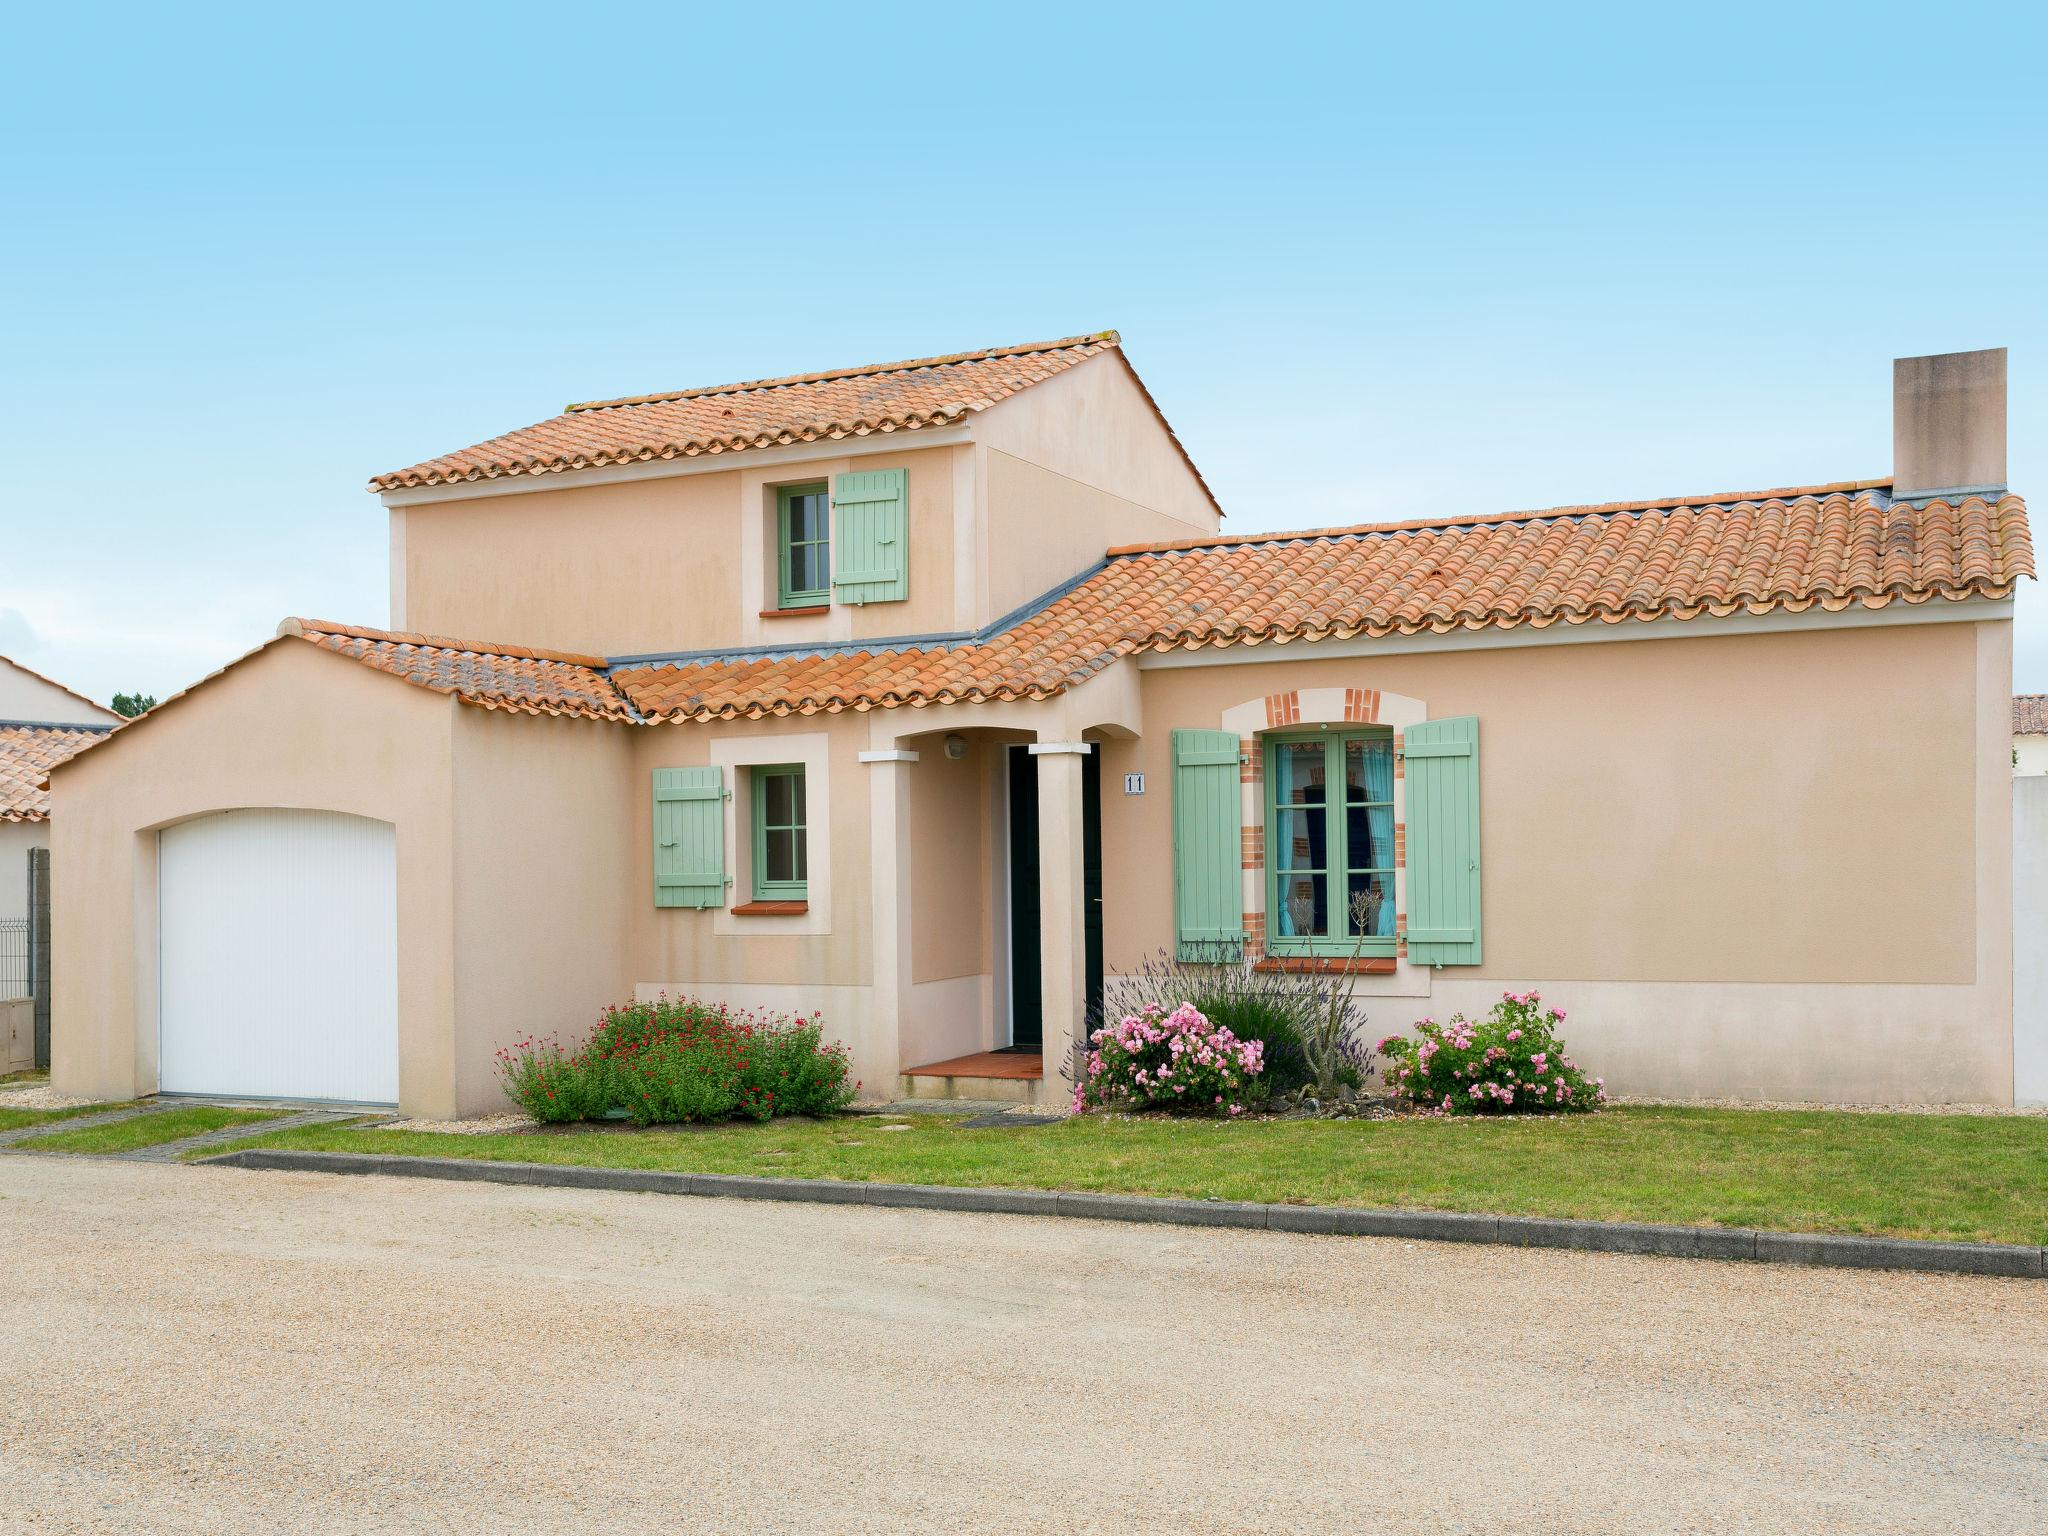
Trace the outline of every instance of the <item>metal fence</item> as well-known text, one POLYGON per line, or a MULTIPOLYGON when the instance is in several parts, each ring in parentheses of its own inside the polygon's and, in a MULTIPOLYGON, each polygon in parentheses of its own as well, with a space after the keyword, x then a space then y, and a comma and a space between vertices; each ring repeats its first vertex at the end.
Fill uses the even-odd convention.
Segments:
POLYGON ((0 919, 0 1002, 33 996, 30 962, 29 921, 25 919, 0 919))
POLYGON ((28 859, 29 988, 33 998, 33 1054, 35 1070, 47 1072, 51 1066, 52 987, 50 874, 50 849, 30 848, 28 859))

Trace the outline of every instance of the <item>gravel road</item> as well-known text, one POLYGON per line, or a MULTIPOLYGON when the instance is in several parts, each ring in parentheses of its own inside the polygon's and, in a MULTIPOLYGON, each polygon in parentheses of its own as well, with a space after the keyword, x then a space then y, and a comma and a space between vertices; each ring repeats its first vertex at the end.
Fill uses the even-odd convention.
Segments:
POLYGON ((0 1159, 0 1530, 40 1532, 979 1531, 2039 1531, 2048 1528, 2048 1284, 1401 1243, 5 1156, 0 1159))

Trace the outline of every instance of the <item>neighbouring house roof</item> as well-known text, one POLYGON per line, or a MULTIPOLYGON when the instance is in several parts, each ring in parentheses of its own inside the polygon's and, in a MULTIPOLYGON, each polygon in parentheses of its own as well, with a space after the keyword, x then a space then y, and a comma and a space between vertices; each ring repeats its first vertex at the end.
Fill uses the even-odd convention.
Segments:
POLYGON ((56 724, 0 722, 0 822, 30 822, 46 820, 51 810, 46 780, 50 769, 92 743, 105 738, 116 728, 110 725, 56 724))
POLYGON ((2012 702, 2012 733, 2016 735, 2048 735, 2048 695, 2015 695, 2012 702))
POLYGON ((119 717, 110 710, 56 680, 36 671, 11 657, 0 656, 0 666, 10 667, 37 681, 56 689, 70 698, 89 707, 112 723, 119 723, 119 717))
MULTIPOLYGON (((954 424, 1097 355, 1122 352, 1118 333, 1107 331, 1042 342, 671 392, 573 404, 549 420, 371 479, 370 490, 380 492, 689 457, 740 453, 765 447, 917 430, 954 424)), ((1161 413, 1161 426, 1188 457, 1161 413)))
POLYGON ((1047 696, 1084 681, 1124 654, 1269 642, 1658 620, 2005 597, 2034 566, 2023 501, 2015 496, 1894 503, 1881 482, 1847 482, 1707 499, 1620 503, 1414 524, 1385 524, 1114 549, 1094 574, 1016 621, 962 641, 683 656, 612 664, 610 677, 648 717, 697 720, 1047 696))

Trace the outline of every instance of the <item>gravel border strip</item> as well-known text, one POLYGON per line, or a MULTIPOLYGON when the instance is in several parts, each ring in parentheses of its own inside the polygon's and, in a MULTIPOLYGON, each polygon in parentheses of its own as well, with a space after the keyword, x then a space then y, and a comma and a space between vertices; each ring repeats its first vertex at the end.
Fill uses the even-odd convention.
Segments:
POLYGON ((1897 1239, 1385 1209, 1280 1205, 1081 1193, 722 1175, 370 1154, 248 1149, 199 1160, 205 1164, 259 1170, 374 1175, 521 1185, 916 1209, 1052 1216, 1158 1224, 1451 1241, 1679 1257, 2030 1278, 2048 1278, 2048 1247, 1897 1239))

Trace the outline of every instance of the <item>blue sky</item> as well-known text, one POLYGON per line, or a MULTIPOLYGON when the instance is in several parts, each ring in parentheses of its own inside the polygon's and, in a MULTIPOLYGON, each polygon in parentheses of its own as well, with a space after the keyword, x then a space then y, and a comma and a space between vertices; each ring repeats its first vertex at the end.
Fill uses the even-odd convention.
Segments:
MULTIPOLYGON (((2030 78, 2048 38, 2040 7, 1401 8, 1124 9, 1101 5, 938 9, 378 10, 32 11, 12 20, 0 97, 0 650, 93 694, 172 691, 267 637, 284 614, 385 621, 385 524, 366 477, 549 415, 565 402, 1115 327, 1241 531, 1884 475, 1892 356, 1995 345, 2012 348, 2012 481, 2048 488, 2048 95, 2030 78)), ((2017 684, 2048 692, 2048 601, 2023 596, 2017 684)))

